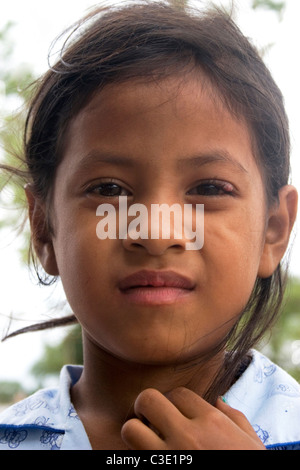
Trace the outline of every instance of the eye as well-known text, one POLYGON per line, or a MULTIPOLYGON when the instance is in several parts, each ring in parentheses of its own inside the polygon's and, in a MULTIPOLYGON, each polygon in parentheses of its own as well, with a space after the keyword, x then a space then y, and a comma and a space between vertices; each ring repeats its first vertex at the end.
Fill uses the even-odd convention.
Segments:
POLYGON ((118 184, 114 182, 102 182, 104 183, 99 183, 92 186, 92 187, 88 188, 87 193, 102 197, 115 197, 126 196, 131 195, 129 191, 118 184))
POLYGON ((234 188, 231 183, 215 180, 211 180, 207 181, 204 181, 199 184, 186 193, 189 195, 212 196, 220 196, 229 195, 234 196, 234 188))

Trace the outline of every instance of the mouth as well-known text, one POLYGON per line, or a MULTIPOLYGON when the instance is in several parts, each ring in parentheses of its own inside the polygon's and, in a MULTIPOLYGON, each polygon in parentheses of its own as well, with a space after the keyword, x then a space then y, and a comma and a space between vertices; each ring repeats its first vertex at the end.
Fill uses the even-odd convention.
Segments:
POLYGON ((170 304, 182 300, 191 294, 195 288, 195 282, 188 278, 180 274, 173 271, 157 271, 141 270, 126 277, 119 282, 119 290, 126 298, 128 300, 135 303, 159 305, 160 304, 170 304))

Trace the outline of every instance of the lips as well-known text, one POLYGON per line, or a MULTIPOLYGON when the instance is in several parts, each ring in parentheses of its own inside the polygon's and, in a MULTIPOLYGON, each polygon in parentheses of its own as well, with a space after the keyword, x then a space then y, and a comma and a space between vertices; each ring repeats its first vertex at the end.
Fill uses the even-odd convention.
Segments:
POLYGON ((135 303, 154 304, 172 303, 182 298, 193 291, 195 287, 195 283, 190 279, 178 273, 171 271, 154 271, 142 270, 126 277, 120 281, 119 286, 121 293, 126 294, 127 298, 135 303))
POLYGON ((125 290, 133 288, 142 287, 167 287, 172 288, 186 289, 190 290, 195 287, 195 283, 190 279, 175 272, 171 271, 151 271, 143 270, 130 275, 119 282, 119 286, 120 290, 125 290))

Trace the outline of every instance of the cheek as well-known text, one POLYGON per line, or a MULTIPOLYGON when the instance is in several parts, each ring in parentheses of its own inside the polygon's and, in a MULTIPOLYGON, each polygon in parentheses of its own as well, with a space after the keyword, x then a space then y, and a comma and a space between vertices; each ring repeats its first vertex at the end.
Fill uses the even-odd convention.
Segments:
POLYGON ((263 207, 258 205, 255 207, 248 207, 246 205, 228 213, 205 213, 205 240, 204 247, 211 251, 216 250, 221 258, 226 258, 227 255, 236 257, 237 259, 241 256, 244 263, 246 260, 255 262, 260 257, 263 247, 265 231, 265 217, 263 207))
POLYGON ((83 222, 78 226, 66 225, 64 230, 59 230, 54 242, 54 246, 57 264, 61 280, 68 300, 75 314, 83 306, 95 302, 94 292, 104 292, 105 297, 105 288, 108 278, 108 267, 115 251, 115 240, 98 240, 96 233, 96 222, 88 224, 83 222))
MULTIPOLYGON (((238 292, 240 299, 248 299, 252 291, 257 275, 263 246, 264 234, 264 225, 262 213, 257 212, 256 218, 252 211, 237 215, 231 219, 225 218, 220 222, 216 216, 207 216, 205 223, 205 240, 202 252, 203 259, 206 267, 207 279, 207 284, 215 287, 218 297, 221 301, 231 296, 233 292, 238 292)), ((234 303, 234 298, 229 299, 234 303)))

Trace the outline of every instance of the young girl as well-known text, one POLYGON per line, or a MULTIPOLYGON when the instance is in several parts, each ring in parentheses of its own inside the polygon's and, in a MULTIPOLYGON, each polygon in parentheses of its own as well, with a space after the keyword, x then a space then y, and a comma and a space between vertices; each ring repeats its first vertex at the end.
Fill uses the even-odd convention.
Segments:
POLYGON ((253 348, 279 313, 284 290, 280 262, 285 252, 296 215, 297 192, 289 183, 289 144, 288 125, 281 94, 258 54, 227 15, 217 10, 198 13, 179 10, 161 2, 135 2, 126 6, 97 10, 78 25, 76 37, 66 44, 59 60, 41 80, 30 107, 25 131, 26 187, 34 250, 50 282, 59 275, 74 316, 65 322, 78 321, 83 328, 84 366, 67 366, 62 369, 59 388, 42 390, 5 411, 0 418, 0 449, 130 449, 135 450, 300 448, 300 389, 295 381, 253 348), (132 216, 128 212, 127 235, 99 239, 96 230, 100 219, 96 208, 109 203, 117 215, 125 196, 129 208, 136 203, 150 210, 153 204, 190 206, 195 217, 197 205, 204 204, 204 246, 200 249, 188 250, 186 236, 152 237, 131 237, 129 227, 132 216))

